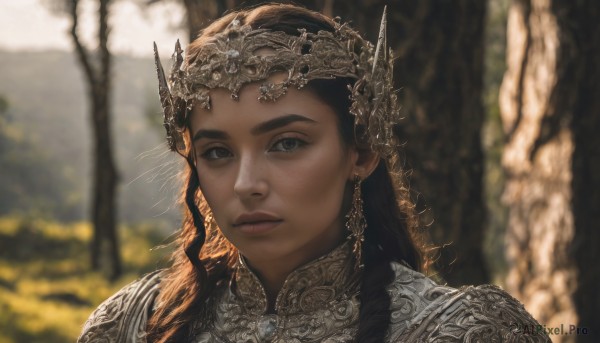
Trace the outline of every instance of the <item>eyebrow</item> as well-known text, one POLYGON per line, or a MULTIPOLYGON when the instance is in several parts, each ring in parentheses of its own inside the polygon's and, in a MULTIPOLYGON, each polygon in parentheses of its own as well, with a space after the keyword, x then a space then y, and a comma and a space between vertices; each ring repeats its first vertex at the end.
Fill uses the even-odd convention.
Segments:
POLYGON ((290 114, 272 119, 258 125, 251 129, 251 133, 254 135, 264 134, 265 133, 288 125, 294 122, 307 122, 312 124, 317 123, 316 121, 307 117, 297 114, 290 114))
POLYGON ((194 142, 202 138, 225 140, 229 138, 229 135, 223 131, 218 130, 202 129, 197 131, 193 137, 192 141, 194 142))
MULTIPOLYGON (((254 135, 259 135, 288 125, 295 122, 305 122, 313 124, 318 122, 314 120, 298 114, 290 114, 275 118, 259 124, 251 129, 250 132, 254 135)), ((194 141, 204 138, 225 140, 231 137, 224 131, 208 129, 201 129, 196 132, 193 138, 194 141)))

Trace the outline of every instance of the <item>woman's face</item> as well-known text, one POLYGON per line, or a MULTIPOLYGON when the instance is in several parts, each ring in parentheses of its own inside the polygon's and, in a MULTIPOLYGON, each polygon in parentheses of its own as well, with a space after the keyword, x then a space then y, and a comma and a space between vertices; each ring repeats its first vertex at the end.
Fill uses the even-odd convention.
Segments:
POLYGON ((232 100, 228 91, 223 89, 211 91, 211 110, 194 109, 191 119, 191 134, 201 190, 223 234, 251 262, 263 263, 287 261, 300 265, 330 251, 345 238, 343 202, 347 183, 352 177, 357 154, 354 148, 345 146, 342 142, 338 128, 338 120, 335 111, 309 90, 291 89, 275 102, 258 102, 258 85, 250 84, 243 87, 238 101, 232 100))

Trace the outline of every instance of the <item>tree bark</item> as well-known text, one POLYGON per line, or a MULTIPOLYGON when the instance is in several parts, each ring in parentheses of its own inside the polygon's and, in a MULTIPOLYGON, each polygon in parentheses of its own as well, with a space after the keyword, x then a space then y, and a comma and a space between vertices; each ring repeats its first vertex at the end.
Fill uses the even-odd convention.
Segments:
POLYGON ((483 252, 484 231, 486 224, 486 208, 483 195, 483 181, 484 161, 481 138, 481 132, 485 115, 482 99, 483 83, 483 39, 486 2, 477 0, 456 1, 427 1, 401 2, 406 5, 396 9, 392 24, 398 34, 397 43, 394 47, 398 61, 396 65, 395 79, 400 89, 400 99, 406 118, 405 123, 401 124, 401 131, 407 140, 406 151, 408 163, 414 169, 412 178, 415 188, 424 195, 419 198, 418 207, 431 207, 432 223, 430 228, 433 242, 439 245, 451 244, 440 250, 439 269, 443 277, 451 285, 476 284, 487 283, 490 279, 483 252))
POLYGON ((78 0, 71 0, 70 13, 72 19, 71 34, 79 60, 81 64, 88 83, 88 94, 90 101, 90 119, 93 135, 93 154, 94 158, 93 171, 93 188, 92 213, 93 235, 90 250, 91 267, 95 270, 108 269, 109 279, 116 279, 122 272, 116 224, 116 209, 115 202, 117 179, 117 173, 113 157, 110 124, 111 55, 107 45, 109 32, 108 21, 110 0, 99 0, 99 30, 98 34, 99 50, 98 63, 93 63, 86 49, 81 42, 77 33, 78 19, 78 0), (103 266, 103 261, 107 261, 107 265, 103 266))
MULTIPOLYGON (((514 0, 509 11, 508 28, 507 69, 500 93, 501 114, 507 138, 503 159, 507 180, 503 199, 509 208, 509 225, 506 238, 509 269, 506 286, 510 292, 520 299, 536 318, 548 327, 579 323, 581 328, 600 330, 600 323, 597 314, 600 309, 600 299, 594 295, 600 274, 597 268, 590 268, 589 263, 598 259, 600 193, 599 135, 593 130, 600 127, 599 74, 600 60, 600 28, 596 23, 600 10, 600 3, 591 0, 577 2, 554 0, 514 0)), ((554 336, 554 342, 592 341, 594 335, 554 336)))

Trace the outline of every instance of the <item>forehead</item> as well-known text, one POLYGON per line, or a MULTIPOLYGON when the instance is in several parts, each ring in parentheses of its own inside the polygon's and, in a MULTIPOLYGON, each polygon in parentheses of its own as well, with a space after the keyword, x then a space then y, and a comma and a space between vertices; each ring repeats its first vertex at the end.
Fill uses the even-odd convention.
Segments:
POLYGON ((230 90, 220 88, 212 89, 210 94, 211 108, 207 109, 195 106, 190 119, 192 130, 196 130, 200 127, 215 126, 225 129, 230 125, 243 126, 248 126, 280 116, 292 114, 302 115, 322 124, 337 123, 335 111, 313 91, 309 89, 298 90, 294 88, 288 89, 286 93, 275 101, 258 101, 260 84, 252 83, 242 87, 237 100, 232 99, 230 90))

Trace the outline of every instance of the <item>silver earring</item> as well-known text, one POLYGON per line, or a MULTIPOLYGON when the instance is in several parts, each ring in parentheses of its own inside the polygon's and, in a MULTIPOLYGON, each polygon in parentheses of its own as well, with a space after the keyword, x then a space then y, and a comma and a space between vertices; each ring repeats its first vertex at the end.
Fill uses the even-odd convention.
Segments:
POLYGON ((350 233, 349 238, 354 241, 353 251, 356 261, 357 270, 363 269, 362 254, 362 244, 364 240, 364 231, 367 226, 366 219, 364 215, 362 195, 361 192, 361 187, 362 179, 356 174, 353 181, 354 183, 354 187, 352 199, 352 206, 349 212, 346 216, 346 227, 350 233))

